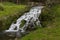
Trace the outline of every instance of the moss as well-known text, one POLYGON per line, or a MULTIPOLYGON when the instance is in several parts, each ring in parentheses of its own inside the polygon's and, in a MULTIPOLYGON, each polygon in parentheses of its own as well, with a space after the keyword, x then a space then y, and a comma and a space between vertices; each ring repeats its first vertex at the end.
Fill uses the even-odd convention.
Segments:
POLYGON ((24 26, 26 22, 27 21, 23 20, 21 22, 20 28, 24 26))

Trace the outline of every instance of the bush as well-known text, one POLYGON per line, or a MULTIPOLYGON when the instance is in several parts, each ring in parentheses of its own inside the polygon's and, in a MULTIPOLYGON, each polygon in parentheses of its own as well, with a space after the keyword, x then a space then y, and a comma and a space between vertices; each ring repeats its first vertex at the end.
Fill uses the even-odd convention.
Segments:
POLYGON ((51 8, 47 7, 46 7, 42 9, 42 12, 40 18, 39 16, 41 23, 41 25, 44 27, 51 23, 55 17, 54 13, 53 13, 51 8))

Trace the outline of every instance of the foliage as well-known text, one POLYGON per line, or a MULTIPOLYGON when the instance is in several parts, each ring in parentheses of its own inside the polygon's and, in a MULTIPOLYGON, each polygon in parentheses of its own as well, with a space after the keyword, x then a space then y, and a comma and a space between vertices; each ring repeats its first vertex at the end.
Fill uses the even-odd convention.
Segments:
POLYGON ((42 12, 40 16, 41 24, 44 28, 46 26, 50 23, 53 22, 54 18, 55 18, 55 14, 53 13, 51 8, 47 7, 46 7, 42 9, 42 12))
POLYGON ((2 4, 4 5, 4 10, 2 11, 0 11, 0 31, 4 30, 9 28, 12 22, 15 22, 22 14, 23 16, 23 12, 24 14, 28 9, 29 11, 29 7, 25 5, 18 5, 14 4, 16 5, 11 4, 13 5, 9 4, 11 5, 6 4, 2 4), (28 8, 27 9, 27 7, 28 7, 28 8))
POLYGON ((4 9, 4 7, 1 3, 0 5, 0 11, 3 11, 4 9))
MULTIPOLYGON (((55 16, 56 14, 54 21, 55 22, 51 22, 53 23, 49 22, 50 23, 52 23, 47 27, 36 29, 38 30, 33 31, 29 34, 25 36, 21 39, 19 40, 60 40, 60 31, 59 33, 60 29, 60 5, 56 5, 52 7, 52 12, 55 16)), ((45 11, 44 14, 45 16, 45 11)), ((49 18, 48 17, 48 19, 49 19, 49 18)))

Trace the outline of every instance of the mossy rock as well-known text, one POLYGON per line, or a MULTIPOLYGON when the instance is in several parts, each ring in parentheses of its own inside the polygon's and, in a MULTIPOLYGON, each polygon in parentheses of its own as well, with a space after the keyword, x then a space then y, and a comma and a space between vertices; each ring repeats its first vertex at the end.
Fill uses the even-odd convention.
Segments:
POLYGON ((27 21, 23 20, 21 22, 20 28, 24 26, 26 22, 27 21))

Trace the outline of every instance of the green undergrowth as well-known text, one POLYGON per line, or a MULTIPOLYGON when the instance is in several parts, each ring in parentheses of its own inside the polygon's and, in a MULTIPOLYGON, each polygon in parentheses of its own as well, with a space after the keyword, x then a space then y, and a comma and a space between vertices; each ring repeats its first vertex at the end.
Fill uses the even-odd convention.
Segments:
POLYGON ((46 11, 46 9, 44 10, 44 12, 43 12, 44 15, 42 17, 45 17, 46 18, 40 19, 43 20, 43 23, 42 24, 44 27, 40 28, 37 29, 37 30, 30 32, 29 34, 18 40, 60 40, 60 5, 56 5, 46 11), (53 14, 55 14, 53 15, 53 14), (49 11, 49 12, 48 11, 49 11), (47 13, 48 12, 48 13, 47 13), (48 16, 49 15, 49 16, 48 16), (46 16, 47 16, 47 17, 46 16), (52 17, 52 18, 51 17, 52 17))
POLYGON ((12 22, 16 22, 17 19, 31 8, 25 5, 20 5, 22 4, 18 5, 15 5, 17 4, 6 2, 8 3, 3 4, 5 3, 0 3, 0 31, 4 30, 9 28, 12 22))

